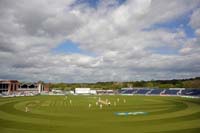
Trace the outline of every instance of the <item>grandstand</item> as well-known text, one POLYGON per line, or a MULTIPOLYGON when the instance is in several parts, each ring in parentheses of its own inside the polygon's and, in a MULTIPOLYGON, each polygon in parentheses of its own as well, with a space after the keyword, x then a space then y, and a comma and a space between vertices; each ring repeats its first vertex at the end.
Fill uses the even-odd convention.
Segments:
POLYGON ((149 89, 137 89, 139 90, 135 92, 137 93, 133 93, 135 94, 144 95, 148 93, 148 92, 152 90, 149 89))
POLYGON ((147 94, 152 95, 160 95, 160 93, 164 90, 160 89, 153 89, 147 94))
POLYGON ((178 95, 178 92, 181 90, 177 89, 164 89, 166 90, 162 93, 160 94, 165 95, 178 95))
MULTIPOLYGON (((101 95, 113 95, 117 93, 116 91, 112 90, 96 90, 96 94, 101 95)), ((119 93, 120 93, 120 92, 119 91, 119 93)))
POLYGON ((181 91, 181 95, 190 96, 200 96, 200 89, 186 89, 181 91))
POLYGON ((198 89, 193 89, 177 88, 161 89, 155 88, 151 89, 143 88, 123 88, 117 92, 120 94, 125 95, 159 95, 174 96, 200 96, 200 90, 198 89))
POLYGON ((123 88, 120 90, 119 91, 120 94, 128 95, 132 95, 136 90, 137 89, 129 88, 123 88))

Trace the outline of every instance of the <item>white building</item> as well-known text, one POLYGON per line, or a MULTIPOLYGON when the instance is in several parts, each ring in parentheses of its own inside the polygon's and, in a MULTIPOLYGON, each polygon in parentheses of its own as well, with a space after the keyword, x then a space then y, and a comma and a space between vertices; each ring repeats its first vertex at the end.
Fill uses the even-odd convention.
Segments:
POLYGON ((90 94, 90 88, 75 88, 75 94, 90 94))
POLYGON ((97 91, 95 90, 90 90, 90 94, 95 95, 97 94, 97 91))

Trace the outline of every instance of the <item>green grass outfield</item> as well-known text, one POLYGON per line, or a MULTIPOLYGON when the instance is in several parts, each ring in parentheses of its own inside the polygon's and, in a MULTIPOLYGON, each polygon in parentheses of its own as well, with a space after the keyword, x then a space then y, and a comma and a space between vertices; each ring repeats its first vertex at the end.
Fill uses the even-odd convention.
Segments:
POLYGON ((99 96, 68 96, 67 100, 64 100, 65 96, 36 96, 34 97, 26 97, 4 98, 0 98, 0 133, 50 133, 54 132, 59 133, 141 133, 145 132, 150 133, 155 133, 159 132, 168 133, 200 133, 200 99, 190 99, 179 97, 142 96, 101 96, 102 101, 107 99, 111 101, 111 107, 103 106, 102 110, 101 108, 95 104, 99 96), (116 116, 114 112, 136 112, 139 111, 148 112, 148 114, 142 115, 116 116), (112 104, 117 101, 118 97, 120 99, 116 107, 112 104), (27 105, 30 110, 29 112, 25 112, 25 108, 27 105), (72 100, 72 104, 68 103, 70 98, 72 100), (93 106, 90 108, 88 107, 89 103, 93 106), (126 99, 126 103, 123 103, 124 99, 126 99))

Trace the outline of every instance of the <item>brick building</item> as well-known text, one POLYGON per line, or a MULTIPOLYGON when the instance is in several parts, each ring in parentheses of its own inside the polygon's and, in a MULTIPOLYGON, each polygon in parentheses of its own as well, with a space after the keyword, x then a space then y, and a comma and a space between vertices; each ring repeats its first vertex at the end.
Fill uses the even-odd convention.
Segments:
POLYGON ((16 80, 0 80, 0 93, 5 93, 9 94, 13 92, 40 92, 38 93, 45 91, 49 91, 49 85, 42 82, 34 83, 20 83, 16 80))
POLYGON ((0 93, 5 93, 3 92, 7 93, 11 93, 17 91, 19 86, 19 82, 16 80, 3 80, 1 81, 0 82, 0 93))

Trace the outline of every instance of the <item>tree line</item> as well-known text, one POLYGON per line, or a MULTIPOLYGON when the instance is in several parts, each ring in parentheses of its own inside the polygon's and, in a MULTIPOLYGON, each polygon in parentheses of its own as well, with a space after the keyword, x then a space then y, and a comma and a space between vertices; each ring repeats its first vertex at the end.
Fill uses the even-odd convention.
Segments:
POLYGON ((154 88, 161 88, 159 89, 168 88, 196 88, 200 89, 200 77, 195 77, 197 78, 183 79, 163 80, 159 80, 143 81, 139 81, 121 82, 106 82, 88 83, 49 83, 49 85, 50 89, 54 89, 69 90, 73 90, 76 88, 85 88, 100 89, 104 89, 106 90, 111 89, 113 90, 122 88, 137 87, 154 88))

